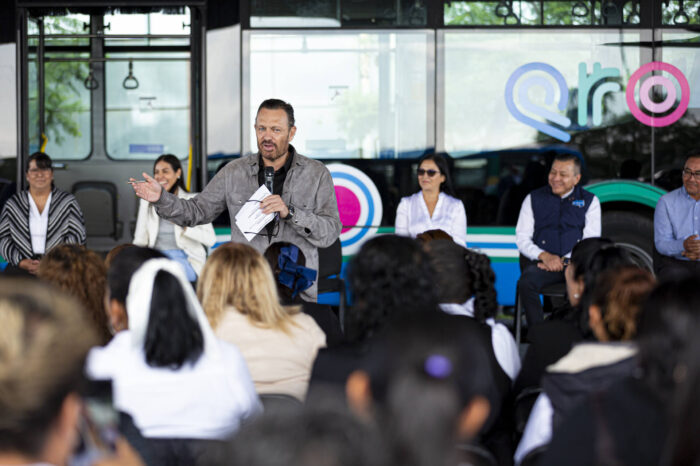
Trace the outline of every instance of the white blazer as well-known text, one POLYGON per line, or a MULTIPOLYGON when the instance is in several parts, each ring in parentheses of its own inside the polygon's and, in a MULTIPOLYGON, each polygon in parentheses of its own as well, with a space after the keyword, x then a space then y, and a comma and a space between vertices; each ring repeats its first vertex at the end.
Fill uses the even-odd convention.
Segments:
MULTIPOLYGON (((207 257, 207 248, 213 246, 216 242, 216 234, 211 223, 190 227, 182 227, 174 224, 175 244, 186 253, 189 263, 199 277, 207 257)), ((133 243, 138 246, 154 247, 157 239, 159 226, 159 218, 153 205, 142 199, 140 201, 133 243)), ((178 197, 185 199, 194 197, 197 193, 188 193, 182 189, 178 189, 178 197)))

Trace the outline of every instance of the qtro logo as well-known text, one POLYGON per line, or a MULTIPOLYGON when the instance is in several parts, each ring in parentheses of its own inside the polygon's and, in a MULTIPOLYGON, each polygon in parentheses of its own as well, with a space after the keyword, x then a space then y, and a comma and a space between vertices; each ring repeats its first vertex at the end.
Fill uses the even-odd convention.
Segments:
MULTIPOLYGON (((566 110, 569 98, 569 91, 563 76, 557 69, 548 64, 540 62, 532 62, 521 66, 512 73, 507 82, 505 92, 506 106, 515 119, 565 143, 572 138, 564 129, 571 127, 571 120, 560 113, 566 110), (536 104, 530 99, 529 91, 534 88, 544 89, 544 102, 547 107, 536 104), (545 120, 537 120, 533 115, 545 120), (517 100, 515 94, 517 83, 517 100)), ((626 102, 632 115, 639 121, 647 126, 658 127, 667 126, 679 120, 688 108, 690 97, 690 90, 687 79, 679 69, 665 62, 652 62, 644 65, 634 72, 627 83, 626 92, 626 102), (652 75, 643 80, 639 88, 639 99, 641 106, 648 111, 643 111, 635 100, 635 88, 643 76, 654 71, 662 71, 672 76, 680 86, 680 100, 674 111, 668 112, 674 105, 678 97, 676 87, 671 79, 663 75, 652 75), (655 85, 664 88, 666 96, 662 102, 654 102, 649 95, 655 85), (666 114, 662 116, 655 116, 651 114, 666 114)), ((580 63, 577 102, 577 123, 581 126, 588 125, 588 102, 590 97, 593 127, 602 124, 603 104, 603 96, 609 92, 617 92, 621 90, 620 83, 605 79, 620 77, 620 70, 614 67, 602 68, 600 63, 594 63, 592 73, 588 73, 586 63, 580 63)))

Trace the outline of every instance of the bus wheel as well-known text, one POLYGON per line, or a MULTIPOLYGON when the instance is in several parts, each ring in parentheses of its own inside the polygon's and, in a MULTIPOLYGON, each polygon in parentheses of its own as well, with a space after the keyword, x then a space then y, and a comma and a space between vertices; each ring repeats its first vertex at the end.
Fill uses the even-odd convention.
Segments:
POLYGON ((625 211, 609 211, 603 213, 602 224, 602 236, 609 238, 618 245, 627 249, 635 262, 641 267, 653 272, 653 220, 649 217, 643 214, 625 211))

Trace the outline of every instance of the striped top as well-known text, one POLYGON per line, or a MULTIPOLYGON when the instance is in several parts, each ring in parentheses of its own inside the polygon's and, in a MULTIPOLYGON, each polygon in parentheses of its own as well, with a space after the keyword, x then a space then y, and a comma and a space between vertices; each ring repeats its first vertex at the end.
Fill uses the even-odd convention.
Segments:
MULTIPOLYGON (((30 206, 28 198, 29 192, 25 190, 12 196, 6 203, 0 215, 0 254, 9 263, 16 265, 24 259, 34 256, 29 225, 29 216, 30 206)), ((77 201, 73 195, 53 188, 51 195, 52 199, 49 208, 49 212, 45 251, 47 252, 57 245, 66 243, 84 245, 86 240, 86 231, 82 212, 77 201)))

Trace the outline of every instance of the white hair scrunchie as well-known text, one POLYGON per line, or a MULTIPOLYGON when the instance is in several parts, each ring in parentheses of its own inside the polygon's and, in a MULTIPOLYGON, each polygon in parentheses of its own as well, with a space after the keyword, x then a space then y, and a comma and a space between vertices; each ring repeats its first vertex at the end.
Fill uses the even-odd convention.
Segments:
POLYGON ((161 258, 148 260, 136 270, 131 279, 126 300, 126 306, 129 322, 129 327, 133 346, 140 349, 144 346, 149 319, 154 281, 158 271, 165 271, 175 276, 179 283, 185 296, 188 313, 199 325, 204 339, 204 351, 208 356, 219 357, 219 351, 213 331, 189 281, 188 281, 180 264, 169 259, 161 258))

